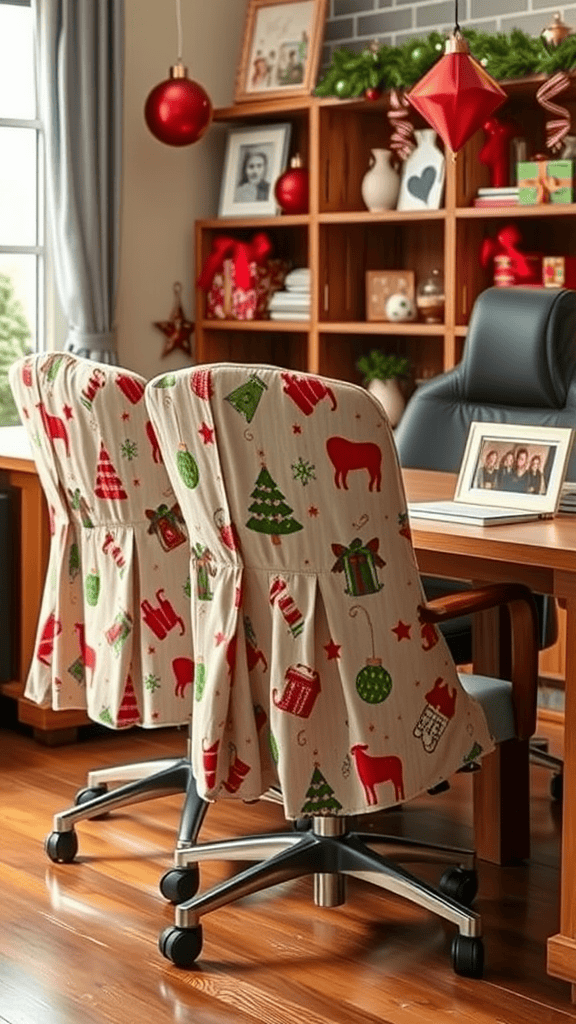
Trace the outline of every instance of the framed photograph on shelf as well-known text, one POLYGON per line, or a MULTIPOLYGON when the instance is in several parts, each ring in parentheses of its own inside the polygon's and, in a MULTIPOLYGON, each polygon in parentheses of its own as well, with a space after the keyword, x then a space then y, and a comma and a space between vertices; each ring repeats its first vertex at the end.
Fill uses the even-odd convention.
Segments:
POLYGON ((286 168, 288 157, 291 126, 289 122, 268 125, 233 128, 228 133, 218 213, 218 217, 233 217, 274 216, 280 211, 274 195, 274 184, 286 168))
POLYGON ((247 15, 241 57, 236 81, 235 102, 239 103, 264 97, 269 98, 310 94, 316 82, 326 12, 327 0, 248 0, 247 15))

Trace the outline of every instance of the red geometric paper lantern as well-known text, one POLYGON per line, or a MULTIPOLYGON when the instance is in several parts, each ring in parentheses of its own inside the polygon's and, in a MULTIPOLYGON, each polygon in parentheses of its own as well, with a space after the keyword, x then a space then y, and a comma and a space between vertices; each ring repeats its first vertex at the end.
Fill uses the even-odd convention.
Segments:
POLYGON ((449 149, 456 153, 484 123, 489 116, 506 100, 506 93, 470 53, 469 46, 457 27, 447 40, 444 54, 407 95, 407 99, 435 130, 449 149))

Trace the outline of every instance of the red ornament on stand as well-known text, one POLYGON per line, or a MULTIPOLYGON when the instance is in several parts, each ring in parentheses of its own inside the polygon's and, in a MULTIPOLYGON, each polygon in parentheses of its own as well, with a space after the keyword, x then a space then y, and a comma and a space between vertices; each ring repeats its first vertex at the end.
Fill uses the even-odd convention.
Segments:
POLYGON ((309 204, 309 171, 302 166, 302 160, 298 154, 290 160, 290 169, 286 171, 277 179, 274 191, 277 202, 285 214, 302 214, 308 212, 309 204))
POLYGON ((176 0, 177 8, 178 38, 178 62, 170 68, 170 77, 156 86, 150 93, 146 101, 144 114, 147 126, 151 132, 159 141, 172 146, 183 146, 192 144, 202 138, 211 123, 212 115, 212 106, 209 96, 200 84, 188 78, 188 71, 182 62, 182 36, 180 0, 176 0))
POLYGON ((462 35, 458 23, 458 0, 455 0, 456 21, 455 28, 447 40, 444 54, 407 95, 408 99, 454 153, 459 150, 506 99, 506 93, 470 53, 468 44, 462 35))

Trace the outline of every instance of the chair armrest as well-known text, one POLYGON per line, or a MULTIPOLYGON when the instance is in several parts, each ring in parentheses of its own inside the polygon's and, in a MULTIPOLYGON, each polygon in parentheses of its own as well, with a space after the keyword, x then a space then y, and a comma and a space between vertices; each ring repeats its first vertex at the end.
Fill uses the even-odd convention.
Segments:
POLYGON ((492 585, 435 599, 419 607, 419 614, 422 622, 436 623, 501 606, 507 611, 510 630, 510 672, 513 691, 513 699, 517 739, 528 740, 534 733, 536 726, 538 672, 538 627, 536 607, 530 589, 520 584, 506 583, 492 585))

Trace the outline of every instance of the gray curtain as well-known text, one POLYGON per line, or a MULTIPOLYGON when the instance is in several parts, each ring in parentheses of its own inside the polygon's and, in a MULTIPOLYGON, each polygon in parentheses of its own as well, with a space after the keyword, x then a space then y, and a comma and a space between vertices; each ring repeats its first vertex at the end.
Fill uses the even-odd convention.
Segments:
POLYGON ((55 277, 61 303, 69 324, 66 348, 76 354, 109 363, 117 363, 114 329, 114 310, 118 267, 121 166, 124 29, 124 0, 32 0, 38 61, 37 74, 40 114, 45 133, 48 220, 54 252, 55 277))

